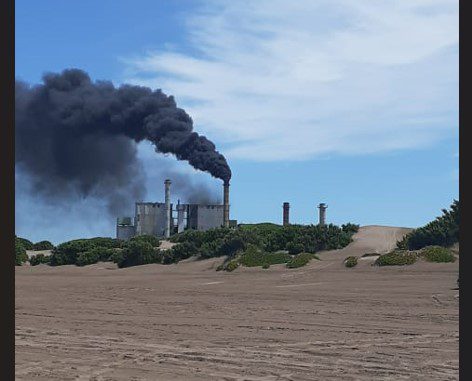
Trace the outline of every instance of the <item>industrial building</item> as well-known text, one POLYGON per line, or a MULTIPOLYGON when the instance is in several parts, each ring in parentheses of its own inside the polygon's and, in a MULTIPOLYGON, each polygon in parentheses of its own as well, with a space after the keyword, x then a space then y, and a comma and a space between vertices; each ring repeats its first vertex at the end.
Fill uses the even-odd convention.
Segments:
POLYGON ((135 216, 133 222, 131 217, 123 217, 117 219, 116 232, 117 239, 127 240, 135 236, 144 235, 151 235, 159 237, 169 238, 173 234, 182 232, 188 229, 203 231, 224 226, 236 225, 236 221, 229 221, 229 184, 224 184, 224 204, 186 204, 178 202, 175 206, 170 202, 170 190, 171 180, 165 180, 165 202, 135 202, 135 216))

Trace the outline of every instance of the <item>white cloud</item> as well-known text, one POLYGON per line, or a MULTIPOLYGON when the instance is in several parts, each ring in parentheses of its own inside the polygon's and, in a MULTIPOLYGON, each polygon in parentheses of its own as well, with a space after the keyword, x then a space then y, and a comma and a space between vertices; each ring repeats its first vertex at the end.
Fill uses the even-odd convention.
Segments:
POLYGON ((230 2, 208 1, 202 9, 188 19, 188 44, 192 49, 156 51, 127 60, 127 82, 150 86, 175 95, 177 101, 194 119, 196 129, 216 141, 229 158, 257 160, 306 159, 321 154, 357 154, 424 147, 454 134, 457 128, 458 96, 458 2, 445 0, 363 1, 359 0, 311 1, 262 0, 230 2))

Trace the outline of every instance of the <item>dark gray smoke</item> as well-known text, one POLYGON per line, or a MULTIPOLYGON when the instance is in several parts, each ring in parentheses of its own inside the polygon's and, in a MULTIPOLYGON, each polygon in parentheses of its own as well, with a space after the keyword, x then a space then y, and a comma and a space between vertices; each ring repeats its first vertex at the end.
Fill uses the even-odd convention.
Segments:
POLYGON ((144 193, 144 173, 138 160, 136 143, 146 139, 152 142, 158 152, 174 154, 177 159, 189 162, 192 166, 226 182, 231 179, 231 171, 223 155, 218 152, 212 142, 193 131, 192 119, 184 110, 177 107, 173 97, 165 95, 162 91, 138 86, 125 85, 115 88, 110 81, 92 81, 86 72, 76 69, 68 69, 59 74, 48 74, 43 77, 43 84, 31 87, 21 81, 16 81, 15 99, 16 121, 15 139, 16 155, 15 160, 18 168, 30 176, 36 192, 52 200, 68 196, 72 191, 83 197, 95 196, 107 199, 111 210, 115 210, 130 199, 141 199, 144 193))

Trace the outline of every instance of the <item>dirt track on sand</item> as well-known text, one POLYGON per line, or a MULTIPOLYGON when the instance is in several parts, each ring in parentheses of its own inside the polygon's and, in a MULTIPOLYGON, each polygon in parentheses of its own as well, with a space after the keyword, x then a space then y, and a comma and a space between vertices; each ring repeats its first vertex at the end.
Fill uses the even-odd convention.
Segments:
POLYGON ((118 270, 112 264, 101 263, 81 268, 74 266, 50 267, 42 265, 34 267, 16 267, 16 380, 331 380, 458 380, 458 291, 455 290, 459 264, 437 264, 420 262, 410 266, 382 268, 370 266, 371 260, 361 260, 356 268, 346 269, 341 261, 347 256, 388 250, 408 229, 369 226, 361 228, 353 243, 344 249, 320 254, 321 261, 313 261, 306 267, 290 270, 281 265, 265 270, 260 268, 239 269, 232 273, 216 272, 215 268, 222 260, 188 261, 174 265, 150 265, 118 270))

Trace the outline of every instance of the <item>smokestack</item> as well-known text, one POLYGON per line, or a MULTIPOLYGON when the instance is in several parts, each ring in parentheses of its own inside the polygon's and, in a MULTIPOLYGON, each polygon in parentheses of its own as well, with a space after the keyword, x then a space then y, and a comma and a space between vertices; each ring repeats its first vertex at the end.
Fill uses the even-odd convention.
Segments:
POLYGON ((326 222, 326 211, 327 205, 324 203, 320 203, 318 207, 320 211, 319 212, 319 224, 320 226, 324 226, 326 222))
POLYGON ((224 208, 223 215, 223 226, 225 227, 229 227, 229 182, 225 181, 223 186, 224 190, 223 204, 224 208))
POLYGON ((289 224, 289 210, 290 206, 289 202, 284 202, 283 205, 283 226, 288 226, 289 224))
POLYGON ((167 178, 164 183, 165 185, 165 213, 166 211, 165 220, 165 238, 169 238, 170 236, 171 222, 171 217, 170 196, 170 189, 171 181, 167 178))

